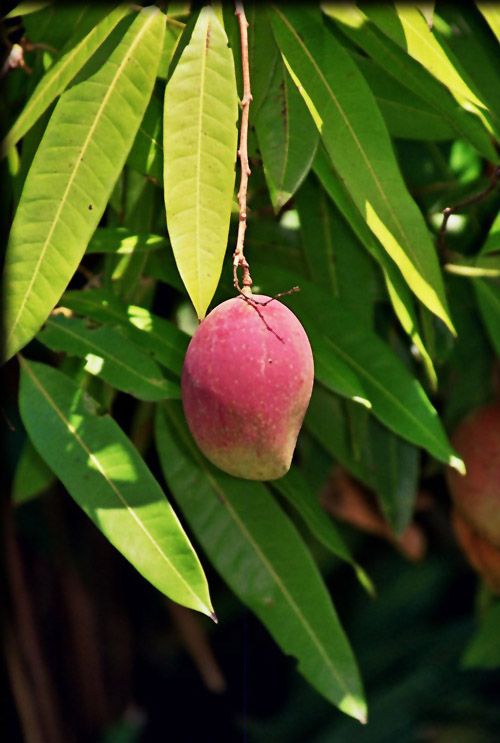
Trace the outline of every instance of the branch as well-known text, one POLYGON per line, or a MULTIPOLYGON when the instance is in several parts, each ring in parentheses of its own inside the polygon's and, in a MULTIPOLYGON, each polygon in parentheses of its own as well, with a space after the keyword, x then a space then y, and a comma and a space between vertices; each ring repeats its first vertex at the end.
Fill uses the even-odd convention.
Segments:
POLYGON ((444 261, 446 254, 446 246, 445 242, 446 238, 446 230, 448 221, 450 216, 459 209, 481 201, 496 188, 500 180, 500 166, 496 166, 494 170, 489 184, 486 189, 475 195, 464 200, 453 206, 443 209, 443 219, 438 236, 438 251, 444 261))
POLYGON ((244 240, 246 231, 248 178, 251 173, 248 157, 248 130, 249 108, 252 97, 250 83, 248 40, 248 22, 241 2, 235 2, 236 9, 235 14, 238 19, 241 37, 243 84, 242 113, 240 131, 240 141, 238 153, 241 167, 241 177, 238 195, 239 211, 239 222, 236 248, 233 257, 233 275, 235 288, 245 296, 251 296, 252 281, 249 270, 249 265, 244 255, 244 240), (239 284, 238 267, 242 268, 242 289, 239 284))

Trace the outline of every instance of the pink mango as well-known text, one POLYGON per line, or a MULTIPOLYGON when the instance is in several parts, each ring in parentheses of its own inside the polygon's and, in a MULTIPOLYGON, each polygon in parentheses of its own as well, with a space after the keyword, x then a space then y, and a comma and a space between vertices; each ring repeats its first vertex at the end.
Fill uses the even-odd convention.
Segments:
POLYGON ((258 310, 240 296, 221 303, 201 322, 188 347, 182 373, 182 398, 185 415, 192 434, 200 449, 210 461, 222 470, 237 477, 253 480, 270 480, 282 477, 289 470, 299 431, 311 396, 314 373, 313 355, 306 332, 294 314, 276 299, 264 305, 270 298, 263 295, 253 295, 252 300, 260 305, 258 310))

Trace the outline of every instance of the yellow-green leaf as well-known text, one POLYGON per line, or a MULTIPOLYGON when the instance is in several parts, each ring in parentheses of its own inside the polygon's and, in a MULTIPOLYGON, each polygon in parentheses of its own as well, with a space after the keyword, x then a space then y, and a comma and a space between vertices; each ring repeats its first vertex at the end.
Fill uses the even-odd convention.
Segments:
POLYGON ((164 115, 164 169, 165 201, 168 230, 179 272, 200 319, 204 316, 218 284, 227 243, 235 176, 238 104, 233 56, 227 45, 227 36, 212 9, 206 6, 201 12, 192 34, 166 87, 164 115))

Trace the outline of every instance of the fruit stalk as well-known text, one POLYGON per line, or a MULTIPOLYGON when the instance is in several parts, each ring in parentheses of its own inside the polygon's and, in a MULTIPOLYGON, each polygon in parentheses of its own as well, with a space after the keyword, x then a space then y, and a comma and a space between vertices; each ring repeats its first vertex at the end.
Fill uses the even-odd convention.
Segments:
POLYGON ((247 143, 248 135, 249 105, 253 99, 251 94, 249 64, 248 37, 248 22, 241 2, 235 2, 235 14, 238 19, 240 29, 243 79, 243 97, 241 102, 242 110, 240 133, 240 140, 238 154, 240 160, 241 172, 240 188, 238 193, 239 213, 239 221, 236 247, 233 256, 233 275, 235 288, 242 294, 248 297, 252 296, 252 280, 250 275, 249 266, 244 254, 244 242, 247 223, 247 200, 248 178, 251 173, 248 157, 248 147, 247 143), (239 284, 238 267, 242 267, 242 289, 239 284))

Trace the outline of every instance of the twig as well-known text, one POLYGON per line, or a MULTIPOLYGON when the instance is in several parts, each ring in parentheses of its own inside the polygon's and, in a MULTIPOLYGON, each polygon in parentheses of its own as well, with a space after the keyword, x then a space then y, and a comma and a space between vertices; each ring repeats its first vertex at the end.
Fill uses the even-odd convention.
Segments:
POLYGON ((241 2, 235 2, 236 14, 240 28, 243 78, 243 97, 241 102, 242 112, 240 131, 240 141, 238 153, 241 167, 241 177, 238 195, 239 211, 239 222, 236 248, 233 257, 233 276, 235 288, 246 297, 251 296, 252 281, 249 269, 249 265, 244 255, 244 240, 246 231, 248 178, 251 173, 248 157, 248 130, 249 108, 252 98, 250 83, 248 40, 248 22, 241 2), (242 289, 239 284, 238 267, 242 268, 242 289))
POLYGON ((438 247, 439 253, 443 260, 445 259, 446 251, 446 230, 448 221, 450 216, 459 209, 481 201, 491 192, 496 188, 500 180, 500 166, 496 166, 489 184, 483 191, 458 203, 453 206, 443 209, 443 219, 438 236, 438 247))

